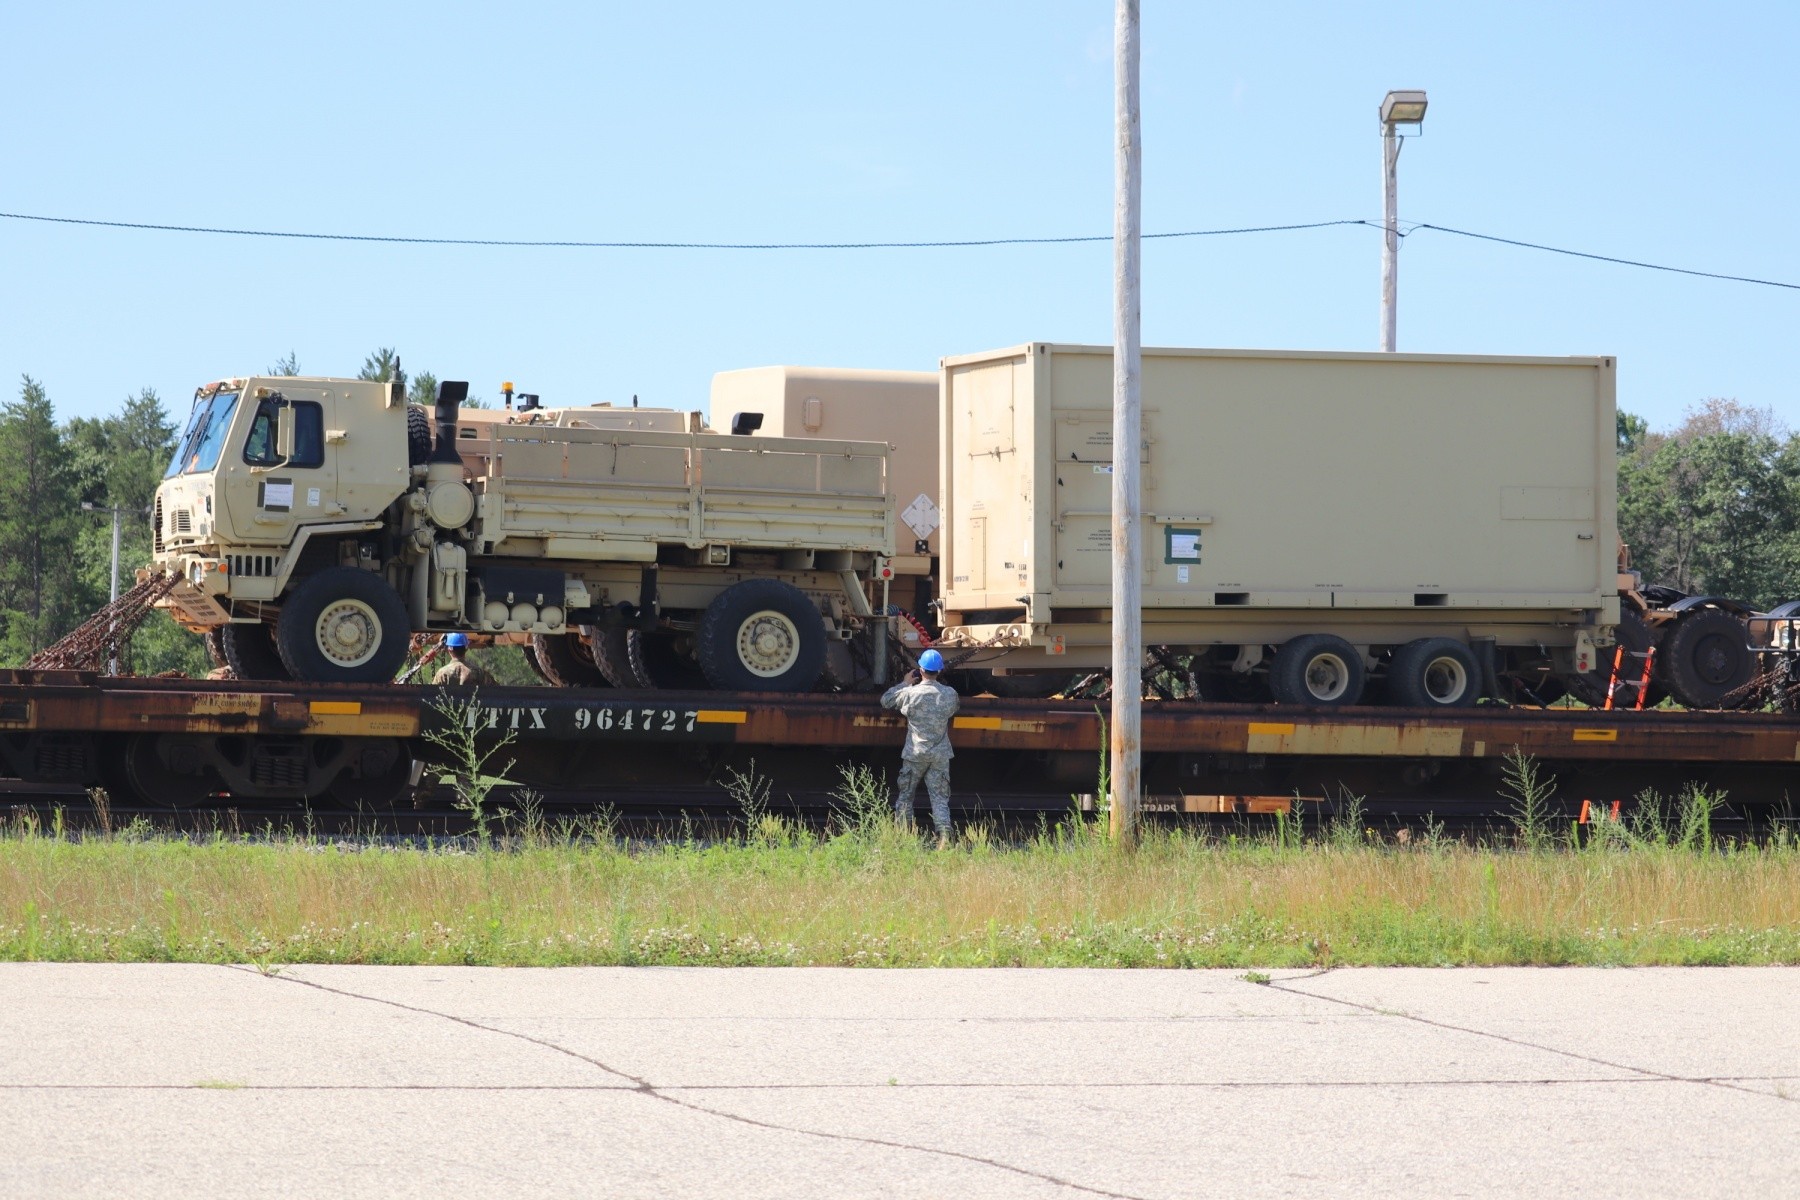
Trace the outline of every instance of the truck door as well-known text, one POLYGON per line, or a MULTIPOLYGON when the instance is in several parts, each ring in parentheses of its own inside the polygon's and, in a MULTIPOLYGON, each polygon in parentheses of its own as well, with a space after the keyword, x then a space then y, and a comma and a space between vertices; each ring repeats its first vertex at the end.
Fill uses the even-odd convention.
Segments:
POLYGON ((328 520, 336 498, 325 433, 334 416, 334 395, 326 389, 296 384, 277 388, 258 387, 249 399, 238 446, 227 449, 222 475, 232 521, 240 541, 289 545, 298 526, 328 520), (294 432, 292 454, 281 455, 278 440, 282 409, 291 409, 294 432))

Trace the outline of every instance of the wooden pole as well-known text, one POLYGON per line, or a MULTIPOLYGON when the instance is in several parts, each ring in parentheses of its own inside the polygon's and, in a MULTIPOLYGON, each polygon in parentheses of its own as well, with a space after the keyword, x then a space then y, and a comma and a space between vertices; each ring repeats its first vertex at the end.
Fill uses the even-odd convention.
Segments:
POLYGON ((1112 544, 1112 584, 1113 642, 1110 738, 1111 834, 1125 845, 1135 841, 1141 804, 1141 741, 1142 645, 1140 523, 1141 371, 1141 134, 1139 88, 1139 0, 1115 0, 1115 163, 1112 544))

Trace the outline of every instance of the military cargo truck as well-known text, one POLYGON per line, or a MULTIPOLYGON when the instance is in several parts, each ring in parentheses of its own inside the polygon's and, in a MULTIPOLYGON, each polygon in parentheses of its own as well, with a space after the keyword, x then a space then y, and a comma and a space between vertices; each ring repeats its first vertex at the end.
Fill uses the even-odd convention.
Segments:
MULTIPOLYGON (((1144 642, 1179 658, 1213 696, 1313 704, 1355 704, 1375 686, 1394 704, 1454 705, 1561 677, 1590 677, 1621 618, 1615 530, 1614 359, 1187 350, 1143 351, 1142 515, 1144 642)), ((942 360, 943 596, 944 644, 1004 650, 1007 669, 1056 671, 1107 666, 1111 652, 1111 347, 1036 344, 942 360)))
POLYGON ((746 438, 706 431, 686 414, 571 409, 463 421, 466 383, 444 383, 431 417, 387 383, 321 378, 243 377, 202 387, 155 504, 156 564, 182 580, 162 603, 188 628, 213 632, 239 677, 368 682, 392 678, 414 633, 460 630, 493 635, 524 635, 574 673, 588 662, 614 681, 645 687, 699 683, 739 690, 806 690, 826 668, 830 642, 847 640, 871 616, 866 583, 893 548, 886 444, 836 439, 746 438))

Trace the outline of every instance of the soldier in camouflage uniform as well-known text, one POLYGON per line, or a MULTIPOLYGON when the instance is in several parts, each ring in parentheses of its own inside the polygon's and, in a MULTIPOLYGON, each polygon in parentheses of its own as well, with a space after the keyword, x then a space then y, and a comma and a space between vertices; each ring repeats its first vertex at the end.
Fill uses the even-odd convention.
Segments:
POLYGON ((909 828, 913 821, 913 800, 922 778, 929 796, 933 821, 941 842, 947 841, 951 833, 949 767, 953 752, 949 738, 950 720, 961 704, 956 691, 937 679, 945 664, 941 653, 930 649, 920 656, 919 666, 882 696, 882 707, 899 711, 909 722, 895 797, 896 820, 909 828))

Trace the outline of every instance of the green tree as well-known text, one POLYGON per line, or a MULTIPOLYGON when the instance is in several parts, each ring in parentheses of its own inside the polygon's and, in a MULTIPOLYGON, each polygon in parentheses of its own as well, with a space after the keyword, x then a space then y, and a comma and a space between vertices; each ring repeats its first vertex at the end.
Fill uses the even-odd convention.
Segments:
POLYGON ((56 424, 53 405, 40 381, 24 376, 19 399, 0 406, 0 624, 0 661, 16 664, 56 638, 70 622, 74 610, 73 571, 74 514, 79 511, 71 455, 56 424))
POLYGON ((1646 582, 1666 584, 1691 593, 1721 594, 1763 606, 1794 592, 1794 568, 1800 560, 1800 443, 1767 411, 1716 398, 1694 408, 1678 429, 1665 434, 1639 429, 1619 465, 1619 530, 1646 582))
POLYGON ((267 369, 267 373, 272 376, 289 377, 299 376, 300 372, 296 352, 290 351, 286 356, 277 360, 275 364, 267 369))
POLYGON ((398 353, 392 347, 381 347, 366 357, 362 368, 359 372, 357 378, 362 380, 384 382, 398 382, 404 392, 409 378, 402 368, 398 353))

